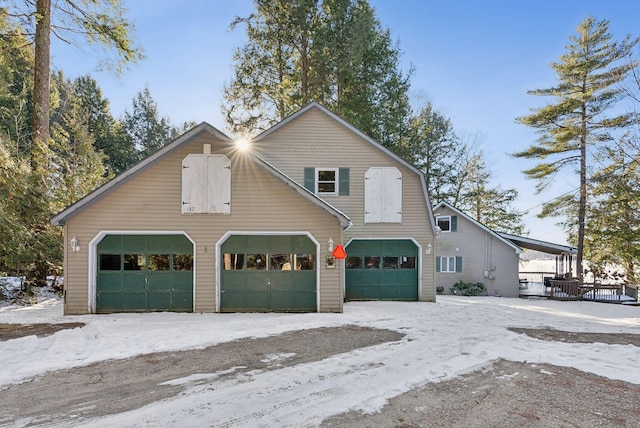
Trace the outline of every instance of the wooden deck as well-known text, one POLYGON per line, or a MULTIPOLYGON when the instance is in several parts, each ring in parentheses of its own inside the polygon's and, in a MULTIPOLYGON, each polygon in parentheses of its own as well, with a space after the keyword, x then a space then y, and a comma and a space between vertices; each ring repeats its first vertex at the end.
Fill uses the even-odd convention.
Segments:
POLYGON ((640 305, 638 298, 638 286, 622 284, 614 285, 593 284, 581 283, 576 279, 563 280, 557 279, 550 279, 540 283, 531 283, 521 280, 519 294, 520 298, 545 298, 555 300, 575 301, 579 300, 621 304, 630 305, 640 305))

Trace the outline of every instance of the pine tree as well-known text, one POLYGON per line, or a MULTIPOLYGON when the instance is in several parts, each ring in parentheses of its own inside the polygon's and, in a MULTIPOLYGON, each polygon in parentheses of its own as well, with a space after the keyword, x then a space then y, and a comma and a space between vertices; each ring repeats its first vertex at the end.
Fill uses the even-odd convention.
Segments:
POLYGON ((582 279, 585 229, 588 204, 588 169, 591 165, 588 148, 610 142, 615 131, 629 126, 631 114, 616 114, 611 110, 623 93, 616 85, 625 79, 635 66, 634 62, 624 62, 630 55, 632 48, 638 43, 638 39, 632 39, 628 36, 621 42, 612 42, 608 20, 597 21, 589 16, 577 27, 577 35, 570 38, 571 42, 558 62, 551 64, 558 76, 559 84, 553 88, 529 91, 531 95, 555 97, 556 102, 541 108, 534 109, 532 114, 517 119, 521 123, 537 129, 540 136, 537 144, 513 155, 517 157, 541 160, 540 164, 523 172, 529 177, 538 181, 537 192, 547 189, 558 172, 566 167, 577 168, 579 180, 578 200, 567 197, 543 208, 542 215, 561 214, 576 218, 577 229, 575 244, 579 247, 576 259, 578 276, 582 279))
POLYGON ((28 40, 24 37, 22 28, 5 14, 0 13, 0 138, 12 142, 11 152, 16 156, 27 153, 30 146, 30 129, 32 104, 33 68, 33 51, 29 45, 28 40))
POLYGON ((104 97, 98 84, 91 76, 87 75, 75 79, 73 83, 73 93, 78 109, 77 114, 86 119, 86 130, 93 138, 95 151, 105 153, 104 162, 107 174, 117 174, 123 171, 135 163, 137 158, 134 148, 119 130, 117 123, 111 114, 108 100, 104 97))
POLYGON ((51 269, 61 266, 62 254, 62 243, 59 229, 50 225, 49 218, 53 212, 50 205, 52 194, 48 192, 44 194, 33 189, 52 189, 55 176, 50 165, 53 155, 48 146, 36 139, 32 147, 31 158, 35 157, 37 168, 33 168, 31 159, 13 156, 5 143, 0 140, 0 194, 3 202, 0 206, 0 234, 3 238, 0 243, 0 261, 8 271, 16 275, 25 276, 24 291, 29 295, 33 288, 46 285, 46 276, 51 269))
POLYGON ((128 141, 127 145, 133 147, 137 154, 138 160, 143 159, 152 154, 178 136, 178 131, 172 127, 168 118, 160 115, 157 104, 151 95, 149 87, 146 87, 141 91, 132 99, 132 112, 125 111, 123 123, 128 141))
POLYGON ((451 166, 453 176, 446 201, 494 231, 521 235, 525 234, 525 226, 522 220, 522 215, 512 207, 518 196, 517 189, 503 189, 499 186, 492 187, 492 174, 486 165, 483 150, 476 150, 465 144, 462 149, 463 154, 456 164, 451 166))
POLYGON ((52 194, 51 203, 53 212, 61 210, 77 201, 105 182, 110 178, 106 171, 104 161, 106 156, 95 148, 95 138, 89 130, 92 123, 91 117, 84 103, 85 99, 77 98, 75 82, 65 79, 62 72, 58 72, 53 79, 52 93, 57 102, 52 116, 51 135, 51 152, 50 167, 55 173, 50 190, 52 194))
POLYGON ((585 254, 589 262, 589 266, 595 278, 607 279, 609 270, 616 272, 618 267, 622 267, 627 283, 636 284, 638 279, 637 271, 640 266, 640 163, 640 148, 629 140, 623 139, 616 148, 604 148, 604 155, 612 162, 593 176, 593 195, 590 204, 590 217, 585 235, 585 254))
POLYGON ((493 175, 486 165, 483 151, 478 151, 467 158, 464 168, 465 172, 464 177, 461 181, 461 189, 458 200, 453 205, 470 215, 474 219, 495 231, 509 233, 522 236, 526 230, 520 213, 513 209, 513 204, 519 195, 516 189, 503 189, 499 186, 492 187, 491 183, 493 175))
POLYGON ((408 131, 395 152, 415 166, 424 173, 427 188, 432 202, 448 201, 452 198, 451 190, 456 181, 455 168, 462 160, 466 146, 461 144, 454 131, 451 121, 436 110, 431 103, 427 103, 418 113, 409 120, 408 131))
POLYGON ((328 0, 321 3, 317 0, 271 1, 257 0, 255 13, 247 18, 237 18, 232 25, 245 24, 249 42, 235 51, 234 77, 225 90, 225 102, 223 108, 229 128, 236 133, 255 133, 280 121, 311 101, 318 101, 387 147, 394 148, 405 133, 410 110, 407 94, 410 74, 403 73, 399 68, 400 50, 392 43, 389 31, 383 28, 366 0, 328 0))

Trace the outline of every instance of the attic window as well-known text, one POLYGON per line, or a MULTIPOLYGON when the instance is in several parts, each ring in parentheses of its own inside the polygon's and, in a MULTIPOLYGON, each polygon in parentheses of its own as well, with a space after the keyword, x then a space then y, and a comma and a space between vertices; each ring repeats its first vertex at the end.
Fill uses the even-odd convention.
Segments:
POLYGON ((317 168, 316 171, 316 194, 337 194, 338 184, 338 168, 322 169, 317 168))
POLYGON ((437 217, 436 221, 437 225, 443 233, 444 232, 450 232, 451 230, 451 217, 449 216, 440 216, 442 217, 437 217))
POLYGON ((349 168, 320 168, 308 167, 304 169, 304 187, 311 192, 320 195, 332 195, 349 196, 349 168))

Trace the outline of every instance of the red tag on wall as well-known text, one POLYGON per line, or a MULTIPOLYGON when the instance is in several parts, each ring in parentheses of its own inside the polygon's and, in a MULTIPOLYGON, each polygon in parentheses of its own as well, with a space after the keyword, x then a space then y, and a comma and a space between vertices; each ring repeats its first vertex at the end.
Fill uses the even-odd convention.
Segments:
POLYGON ((341 245, 337 245, 332 254, 332 256, 336 258, 337 259, 345 259, 346 257, 346 253, 344 247, 341 245))

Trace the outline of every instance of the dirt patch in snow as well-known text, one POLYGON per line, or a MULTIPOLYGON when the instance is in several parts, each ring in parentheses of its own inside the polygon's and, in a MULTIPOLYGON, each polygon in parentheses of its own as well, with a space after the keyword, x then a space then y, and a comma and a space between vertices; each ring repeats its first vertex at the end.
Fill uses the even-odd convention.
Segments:
MULTIPOLYGON (((379 426, 400 428, 435 427, 535 427, 640 427, 640 408, 637 404, 637 399, 640 395, 640 385, 609 379, 572 368, 555 366, 550 364, 532 364, 502 360, 498 360, 489 367, 439 383, 432 383, 393 398, 379 413, 365 414, 355 411, 334 416, 324 421, 322 427, 349 427, 353 428, 379 426)), ((640 347, 640 334, 570 332, 547 328, 509 328, 509 330, 542 340, 575 343, 602 343, 616 345, 632 345, 640 347)))
POLYGON ((621 345, 632 345, 640 347, 640 334, 614 333, 616 334, 608 333, 572 332, 553 329, 551 328, 515 328, 509 328, 510 331, 524 334, 537 339, 549 341, 556 341, 572 343, 599 343, 621 345))
POLYGON ((0 341, 4 341, 31 335, 35 335, 38 337, 42 337, 51 335, 63 329, 71 329, 84 327, 85 323, 70 322, 72 323, 48 324, 50 323, 32 324, 0 324, 0 341))
POLYGON ((490 367, 438 383, 432 383, 393 398, 380 412, 373 414, 364 414, 354 411, 332 417, 323 422, 322 427, 394 427, 398 428, 499 427, 640 427, 640 408, 637 404, 637 399, 640 395, 640 386, 583 372, 576 369, 545 364, 531 364, 499 360, 490 367))

